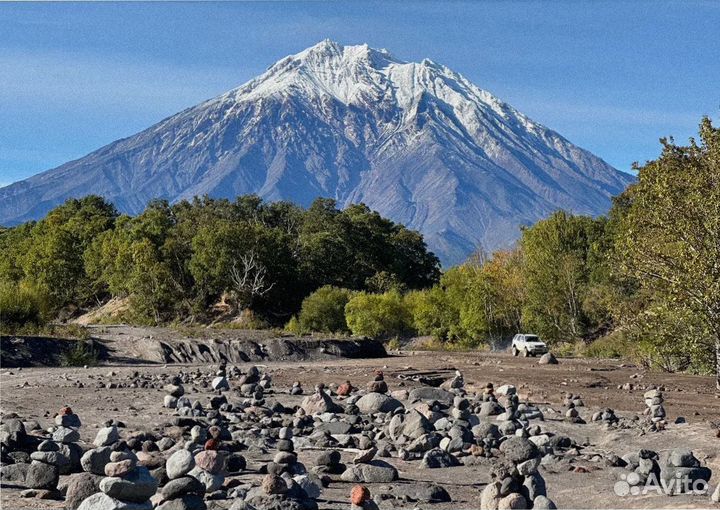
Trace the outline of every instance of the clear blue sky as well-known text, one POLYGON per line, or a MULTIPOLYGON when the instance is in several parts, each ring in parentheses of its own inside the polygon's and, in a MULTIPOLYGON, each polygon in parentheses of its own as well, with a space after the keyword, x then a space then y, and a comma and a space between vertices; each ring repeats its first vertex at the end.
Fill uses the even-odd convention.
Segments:
POLYGON ((130 135, 170 115, 247 81, 278 59, 329 37, 344 44, 368 43, 409 61, 426 57, 449 66, 543 124, 623 170, 629 170, 631 163, 656 157, 659 150, 658 137, 670 135, 683 142, 695 133, 701 115, 720 116, 720 2, 712 1, 567 1, 295 3, 286 2, 208 3, 0 3, 0 183, 7 184, 81 156, 116 139, 130 135))

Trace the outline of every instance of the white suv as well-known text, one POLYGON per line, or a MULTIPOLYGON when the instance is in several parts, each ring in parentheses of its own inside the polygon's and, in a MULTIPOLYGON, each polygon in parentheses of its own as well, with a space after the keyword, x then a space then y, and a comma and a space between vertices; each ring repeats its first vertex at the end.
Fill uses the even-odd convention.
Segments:
POLYGON ((512 341, 511 348, 513 356, 518 356, 521 352, 524 357, 535 356, 538 354, 544 354, 548 352, 548 349, 546 344, 540 340, 538 336, 533 334, 516 334, 512 341))

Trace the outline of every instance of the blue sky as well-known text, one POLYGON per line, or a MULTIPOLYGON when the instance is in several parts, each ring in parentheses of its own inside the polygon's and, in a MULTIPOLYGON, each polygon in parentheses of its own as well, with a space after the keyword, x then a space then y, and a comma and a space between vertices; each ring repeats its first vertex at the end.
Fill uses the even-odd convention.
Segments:
POLYGON ((130 135, 170 115, 245 82, 285 55, 297 52, 327 37, 344 44, 364 43, 387 49, 404 60, 420 60, 426 57, 449 66, 533 118, 623 170, 629 170, 632 162, 655 158, 659 151, 658 137, 671 135, 683 142, 695 134, 701 115, 720 116, 720 2, 710 1, 565 1, 413 2, 361 2, 129 3, 0 3, 0 186, 75 159, 114 140, 130 135))

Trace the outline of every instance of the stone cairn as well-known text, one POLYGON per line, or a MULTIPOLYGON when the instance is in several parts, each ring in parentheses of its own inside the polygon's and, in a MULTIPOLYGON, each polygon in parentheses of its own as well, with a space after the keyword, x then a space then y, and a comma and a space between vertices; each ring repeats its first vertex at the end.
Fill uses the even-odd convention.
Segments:
POLYGON ((78 510, 116 509, 151 510, 153 506, 150 499, 156 492, 158 485, 157 481, 151 476, 147 467, 139 465, 136 457, 132 452, 117 450, 110 453, 110 462, 103 467, 106 477, 101 480, 99 487, 102 492, 91 495, 80 504, 78 510))
POLYGON ((596 422, 602 422, 608 425, 613 425, 618 423, 619 419, 612 408, 606 408, 600 411, 596 411, 592 416, 591 421, 596 422))
POLYGON ((304 390, 303 389, 300 382, 299 381, 295 381, 292 386, 290 390, 290 394, 293 395, 302 395, 304 390))
POLYGON ((206 442, 205 449, 199 452, 195 456, 195 467, 188 473, 193 477, 200 481, 205 487, 205 492, 210 493, 214 492, 220 489, 224 481, 225 459, 224 453, 216 450, 216 441, 211 439, 206 442))
POLYGON ((185 391, 180 377, 177 376, 172 379, 170 383, 163 388, 166 393, 163 403, 164 407, 171 409, 175 409, 178 408, 178 399, 184 395, 185 391))
POLYGON ((566 409, 565 414, 565 419, 571 423, 580 424, 584 424, 586 423, 580 416, 577 408, 584 407, 584 403, 582 399, 579 395, 574 395, 571 393, 567 393, 564 398, 563 404, 566 409))
POLYGON ((59 452, 63 454, 70 462, 60 465, 60 474, 65 475, 74 472, 80 471, 80 459, 84 451, 78 443, 80 439, 79 430, 81 426, 80 418, 74 413, 70 407, 66 406, 56 415, 54 420, 57 427, 53 433, 53 440, 59 445, 59 452))
POLYGON ((318 456, 315 462, 315 467, 312 468, 312 471, 319 476, 330 475, 341 475, 346 469, 346 465, 341 462, 341 454, 336 450, 330 450, 322 453, 318 456))
POLYGON ((664 400, 662 391, 656 388, 645 392, 644 397, 646 408, 644 412, 648 422, 648 431, 659 431, 664 429, 666 424, 666 412, 663 404, 664 400))
POLYGON ((272 461, 266 465, 266 471, 271 474, 276 475, 282 475, 286 472, 292 476, 306 474, 306 469, 304 465, 298 462, 296 453, 294 451, 294 447, 292 429, 288 427, 281 427, 278 433, 278 440, 276 444, 277 452, 272 461))
MULTIPOLYGON (((47 491, 56 492, 60 473, 60 466, 65 465, 69 463, 69 459, 60 452, 58 444, 49 440, 45 440, 38 446, 38 451, 32 452, 30 456, 31 460, 25 479, 25 485, 30 489, 22 495, 28 497, 35 497, 39 495, 38 491, 47 491)), ((43 498, 49 496, 43 494, 43 498)))
POLYGON ((709 486, 709 482, 712 474, 711 470, 707 467, 701 465, 700 461, 693 455, 692 451, 685 449, 676 449, 671 451, 661 472, 661 480, 666 487, 671 487, 671 494, 689 493, 706 490, 709 486))
POLYGON ((638 491, 647 486, 664 486, 672 494, 678 494, 686 492, 703 491, 708 488, 712 472, 709 468, 703 466, 690 450, 684 449, 676 449, 671 451, 663 465, 660 465, 660 457, 657 452, 645 448, 635 453, 628 454, 622 457, 618 465, 624 468, 620 473, 619 478, 629 484, 632 490, 638 491))
POLYGON ((162 487, 161 494, 162 499, 155 510, 166 510, 183 509, 206 510, 206 505, 203 498, 206 490, 206 486, 189 473, 195 468, 195 459, 190 451, 182 449, 177 451, 167 459, 165 468, 169 481, 162 487))
POLYGON ((79 429, 81 425, 79 417, 73 413, 70 407, 64 407, 55 417, 55 427, 50 429, 53 438, 44 440, 39 444, 36 451, 30 454, 30 462, 25 479, 25 484, 30 490, 22 492, 23 497, 58 498, 57 490, 60 474, 68 474, 79 468, 82 450, 77 443, 80 438, 79 429))
POLYGON ((382 370, 377 370, 374 374, 373 380, 369 382, 367 386, 368 392, 371 392, 384 394, 388 392, 388 388, 387 384, 384 379, 384 374, 382 370))
POLYGON ((493 467, 491 474, 493 480, 483 491, 481 495, 480 508, 485 509, 510 509, 517 508, 550 509, 556 508, 555 504, 547 497, 545 481, 538 471, 541 460, 540 452, 534 443, 525 438, 516 436, 505 439, 500 445, 501 458, 493 467))

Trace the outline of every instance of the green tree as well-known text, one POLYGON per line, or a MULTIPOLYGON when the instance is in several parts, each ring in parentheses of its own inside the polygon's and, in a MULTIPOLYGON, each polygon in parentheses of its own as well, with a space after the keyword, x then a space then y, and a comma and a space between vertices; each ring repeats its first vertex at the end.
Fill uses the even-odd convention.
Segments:
POLYGON ((353 295, 351 290, 328 286, 323 286, 304 299, 299 316, 300 330, 333 333, 348 332, 348 327, 345 318, 345 307, 353 295))
POLYGON ((81 199, 71 199, 53 210, 42 220, 33 225, 29 233, 29 239, 23 245, 26 251, 16 260, 16 266, 22 269, 22 279, 49 296, 52 308, 57 309, 69 303, 84 304, 94 295, 83 264, 83 254, 96 236, 113 227, 117 214, 113 206, 97 196, 88 196, 81 199))
POLYGON ((438 340, 447 341, 452 331, 456 331, 458 326, 459 311, 450 301, 445 291, 439 284, 429 289, 413 291, 409 292, 405 297, 408 309, 411 315, 413 328, 419 335, 431 335, 438 340))
POLYGON ((526 297, 523 309, 523 321, 526 326, 549 340, 576 340, 587 334, 590 328, 588 317, 582 306, 589 286, 589 258, 593 242, 603 235, 602 223, 585 216, 576 216, 560 211, 524 230, 520 242, 524 260, 523 269, 526 292, 526 297))
POLYGON ((668 302, 691 311, 701 319, 712 340, 704 347, 714 352, 717 377, 716 385, 720 391, 720 263, 720 146, 720 130, 715 128, 707 117, 700 124, 700 144, 691 139, 689 146, 678 146, 671 140, 662 140, 663 150, 659 159, 638 167, 638 181, 624 193, 629 206, 623 220, 618 245, 622 257, 622 270, 668 302))
POLYGON ((375 338, 386 338, 407 334, 411 329, 412 319, 409 311, 400 293, 396 291, 391 291, 383 294, 377 294, 359 293, 350 299, 345 308, 346 321, 349 328, 354 335, 368 336, 375 338))
POLYGON ((522 272, 522 253, 518 250, 505 252, 501 251, 478 267, 469 264, 467 270, 467 287, 460 311, 460 324, 467 337, 474 343, 487 340, 493 343, 498 343, 519 332, 521 328, 523 304, 525 300, 525 283, 522 272))

